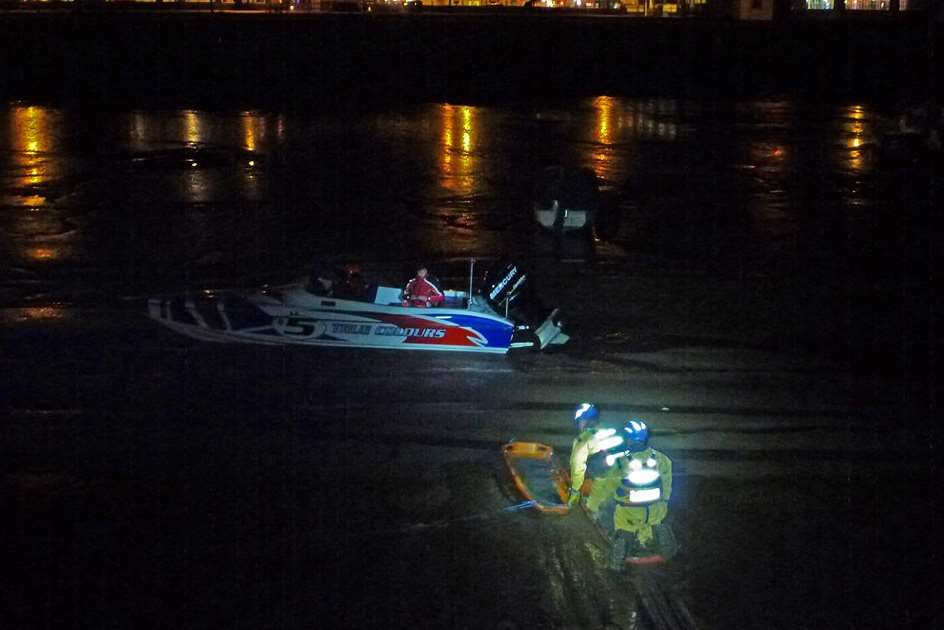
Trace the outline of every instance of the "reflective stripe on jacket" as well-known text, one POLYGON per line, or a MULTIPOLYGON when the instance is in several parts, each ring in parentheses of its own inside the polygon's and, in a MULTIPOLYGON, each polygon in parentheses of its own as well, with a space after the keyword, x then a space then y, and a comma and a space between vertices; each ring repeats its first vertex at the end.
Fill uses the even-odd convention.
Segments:
POLYGON ((617 435, 616 429, 608 428, 585 429, 575 439, 572 446, 570 462, 571 488, 580 488, 584 482, 589 456, 612 447, 617 440, 621 442, 622 438, 617 435))
POLYGON ((635 454, 620 463, 624 481, 631 470, 631 461, 635 459, 643 464, 640 468, 651 468, 645 466, 646 459, 656 460, 654 470, 658 472, 658 498, 633 504, 630 492, 635 489, 640 490, 655 487, 655 484, 647 484, 621 483, 615 488, 613 497, 617 504, 613 522, 617 529, 633 531, 644 525, 655 525, 661 523, 667 515, 672 483, 672 464, 670 459, 662 453, 651 448, 635 454))
POLYGON ((408 282, 403 291, 403 299, 409 302, 411 306, 416 306, 439 305, 444 301, 444 295, 437 287, 425 278, 415 277, 408 282))

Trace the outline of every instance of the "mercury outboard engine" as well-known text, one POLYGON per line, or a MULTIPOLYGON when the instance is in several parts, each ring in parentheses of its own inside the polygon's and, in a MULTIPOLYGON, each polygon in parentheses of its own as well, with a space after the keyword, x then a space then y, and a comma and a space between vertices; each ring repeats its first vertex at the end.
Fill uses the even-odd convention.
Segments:
POLYGON ((548 310, 536 297, 527 282, 528 274, 519 264, 506 261, 499 261, 487 268, 480 284, 480 292, 490 307, 497 313, 515 321, 516 327, 511 346, 512 348, 533 347, 545 348, 549 344, 564 344, 570 337, 563 333, 558 309, 548 310))
POLYGON ((503 261, 498 262, 487 268, 483 277, 481 289, 483 294, 491 307, 500 314, 505 314, 510 310, 511 306, 522 294, 527 275, 519 266, 513 263, 503 261))

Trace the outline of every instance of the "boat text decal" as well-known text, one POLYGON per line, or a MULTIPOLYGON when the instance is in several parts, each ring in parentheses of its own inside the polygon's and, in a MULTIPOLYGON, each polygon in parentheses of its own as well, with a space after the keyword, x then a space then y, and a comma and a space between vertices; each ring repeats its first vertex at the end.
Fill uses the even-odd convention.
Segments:
POLYGON ((446 329, 439 327, 403 327, 386 324, 379 325, 360 323, 334 322, 325 322, 312 319, 293 317, 276 317, 273 321, 274 326, 279 333, 283 335, 299 337, 319 337, 327 333, 334 335, 346 335, 400 337, 414 337, 432 339, 439 339, 446 336, 446 329))

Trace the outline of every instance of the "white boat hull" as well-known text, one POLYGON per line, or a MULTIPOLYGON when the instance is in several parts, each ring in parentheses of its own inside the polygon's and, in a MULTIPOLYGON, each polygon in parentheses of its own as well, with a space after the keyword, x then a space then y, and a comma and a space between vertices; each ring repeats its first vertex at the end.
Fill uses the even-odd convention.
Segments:
POLYGON ((404 307, 389 300, 400 291, 389 287, 378 287, 373 302, 315 296, 300 286, 293 285, 252 292, 205 292, 182 296, 156 297, 149 300, 149 315, 172 330, 203 341, 226 342, 245 342, 263 344, 470 352, 504 354, 509 348, 563 343, 567 338, 549 318, 535 332, 538 341, 514 339, 519 324, 496 313, 474 296, 470 303, 467 292, 446 291, 447 301, 443 307, 427 308, 404 307))

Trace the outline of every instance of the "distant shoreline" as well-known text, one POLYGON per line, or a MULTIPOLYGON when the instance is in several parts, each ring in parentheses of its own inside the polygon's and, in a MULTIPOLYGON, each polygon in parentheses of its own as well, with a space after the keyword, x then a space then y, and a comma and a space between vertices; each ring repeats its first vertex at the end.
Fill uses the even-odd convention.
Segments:
POLYGON ((137 11, 114 13, 0 13, 0 96, 6 100, 91 101, 112 100, 134 105, 191 103, 252 106, 304 104, 357 105, 380 101, 467 100, 511 100, 605 94, 611 95, 727 98, 789 96, 829 99, 915 100, 928 98, 933 87, 944 83, 930 76, 931 59, 928 23, 903 13, 890 19, 844 20, 799 19, 773 23, 699 19, 665 20, 536 15, 531 12, 477 15, 428 13, 406 14, 313 14, 299 15, 137 11))

